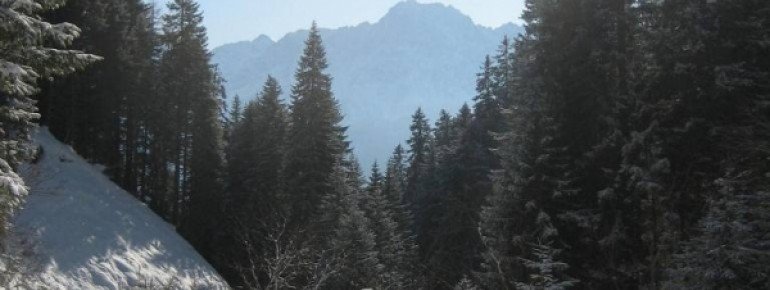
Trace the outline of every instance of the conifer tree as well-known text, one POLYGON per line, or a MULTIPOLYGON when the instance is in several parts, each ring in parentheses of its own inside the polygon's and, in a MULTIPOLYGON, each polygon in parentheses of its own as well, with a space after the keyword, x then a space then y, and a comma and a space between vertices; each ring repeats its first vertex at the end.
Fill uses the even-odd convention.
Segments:
POLYGON ((137 163, 141 158, 137 154, 140 145, 136 141, 141 133, 143 115, 147 108, 142 108, 153 95, 153 59, 155 55, 155 29, 149 5, 139 0, 124 1, 108 0, 87 1, 71 0, 61 9, 45 15, 49 19, 73 22, 84 29, 83 37, 74 43, 74 47, 104 56, 104 61, 97 64, 92 69, 48 84, 40 97, 43 120, 57 137, 72 145, 83 156, 106 166, 107 172, 111 178, 130 192, 141 195, 137 190, 140 175, 137 163))
POLYGON ((458 138, 457 134, 457 130, 455 130, 454 121, 452 117, 447 111, 442 109, 439 113, 439 117, 435 124, 434 131, 434 138, 435 140, 434 147, 436 162, 440 163, 448 158, 456 148, 454 148, 455 142, 458 138))
POLYGON ((406 180, 407 172, 406 155, 403 148, 400 144, 395 147, 392 155, 388 161, 384 179, 383 190, 391 200, 401 203, 405 203, 404 195, 406 188, 406 180))
POLYGON ((411 136, 407 143, 409 147, 408 151, 409 155, 408 160, 409 164, 407 172, 407 187, 405 193, 405 201, 415 206, 426 192, 430 166, 431 146, 433 139, 431 128, 426 117, 421 108, 418 108, 412 117, 412 123, 410 126, 411 136))
POLYGON ((376 162, 372 168, 371 174, 367 188, 363 208, 367 213, 375 235, 378 253, 378 258, 383 267, 379 282, 384 289, 404 289, 417 287, 416 275, 415 271, 420 269, 413 266, 416 261, 416 249, 410 233, 401 221, 403 212, 403 206, 399 200, 391 199, 384 190, 385 177, 379 172, 379 167, 376 162))
POLYGON ((348 157, 335 165, 332 177, 332 183, 333 191, 323 197, 320 207, 322 213, 321 220, 324 230, 321 234, 324 246, 319 249, 327 251, 322 258, 320 263, 329 263, 337 272, 324 284, 324 288, 333 289, 354 289, 380 286, 380 277, 384 271, 384 267, 379 259, 379 251, 376 234, 372 229, 372 222, 361 207, 364 202, 361 188, 357 186, 360 173, 354 171, 355 166, 350 166, 356 162, 348 157))
POLYGON ((230 107, 227 115, 223 123, 224 127, 224 135, 228 142, 232 136, 234 129, 238 124, 243 117, 243 110, 241 101, 239 96, 237 94, 233 99, 233 101, 230 107))
MULTIPOLYGON (((267 267, 261 263, 262 250, 271 247, 277 241, 265 240, 261 237, 274 231, 269 228, 281 223, 286 212, 281 208, 280 197, 284 187, 282 175, 284 152, 287 114, 285 106, 280 99, 281 90, 275 78, 268 77, 257 100, 248 103, 239 121, 233 129, 231 141, 228 145, 228 183, 227 187, 230 197, 227 215, 230 219, 228 234, 232 244, 228 260, 234 261, 236 268, 243 268, 253 261, 261 261, 255 265, 250 265, 258 268, 267 267), (245 236, 252 242, 246 245, 238 241, 245 236), (261 242, 272 243, 267 245, 261 242)), ((257 284, 261 281, 250 281, 246 284, 257 284)))
POLYGON ((339 159, 347 149, 344 133, 345 129, 338 124, 343 120, 331 91, 331 77, 324 72, 328 65, 326 61, 325 51, 317 26, 313 23, 301 58, 295 76, 296 81, 291 93, 290 125, 287 136, 287 145, 285 172, 287 188, 286 193, 286 205, 291 205, 291 225, 296 228, 304 227, 319 214, 317 207, 322 197, 332 192, 330 175, 339 159))
MULTIPOLYGON (((657 219, 663 227, 644 227, 645 235, 662 238, 644 245, 648 250, 645 283, 653 287, 660 287, 667 279, 680 280, 674 287, 723 287, 727 283, 736 288, 763 280, 749 274, 732 282, 730 276, 741 271, 738 267, 731 269, 730 260, 740 254, 732 251, 733 247, 749 240, 739 225, 752 223, 730 213, 735 211, 750 212, 762 206, 763 185, 750 176, 760 176, 766 167, 757 162, 767 154, 754 150, 764 146, 761 141, 768 130, 759 128, 767 123, 767 80, 761 76, 768 72, 767 61, 760 60, 761 42, 767 38, 767 3, 760 1, 683 1, 661 3, 643 2, 644 14, 656 25, 645 31, 644 47, 652 56, 645 65, 651 68, 641 81, 645 89, 640 95, 633 121, 652 129, 650 135, 659 141, 659 146, 646 149, 648 155, 657 154, 665 157, 670 169, 660 183, 664 193, 657 195, 665 199, 665 206, 658 208, 662 218, 657 219), (682 266, 681 270, 667 273, 664 269, 682 266), (686 249, 684 255, 678 250, 683 244, 686 249), (724 240, 725 235, 730 237, 729 243, 724 240), (675 49, 678 45, 686 49, 675 49)), ((638 173, 654 172, 654 168, 639 166, 638 173)), ((761 227, 753 227, 753 232, 762 233, 761 227)), ((753 260, 745 257, 740 260, 753 260)))
MULTIPOLYGON (((512 70, 513 60, 517 54, 513 53, 514 47, 509 37, 505 36, 498 47, 497 52, 492 59, 489 60, 489 66, 485 63, 484 75, 489 67, 488 76, 488 80, 483 80, 484 84, 477 82, 477 90, 481 84, 487 87, 487 81, 491 88, 491 95, 500 102, 500 105, 505 108, 510 107, 512 94, 511 88, 513 80, 512 70)), ((493 99, 489 96, 484 96, 483 99, 493 99)), ((480 77, 479 81, 482 81, 480 77)))
POLYGON ((675 255, 669 269, 670 277, 663 286, 669 289, 718 289, 725 288, 748 289, 761 289, 770 287, 770 259, 766 253, 770 250, 766 238, 770 230, 770 193, 765 191, 751 192, 740 192, 729 180, 724 180, 721 197, 715 198, 707 214, 701 221, 699 226, 700 234, 684 244, 684 253, 675 255))
MULTIPOLYGON (((479 271, 482 245, 477 226, 479 222, 479 214, 488 194, 492 191, 492 183, 490 176, 499 165, 497 158, 492 152, 496 146, 491 134, 501 131, 501 111, 492 95, 484 95, 492 92, 491 88, 479 87, 479 96, 476 107, 483 115, 473 115, 468 105, 463 106, 453 124, 453 137, 450 144, 452 148, 450 155, 438 164, 439 191, 444 194, 440 199, 441 209, 434 219, 441 225, 434 234, 438 242, 433 247, 435 253, 431 259, 431 269, 442 269, 442 280, 455 284, 465 275, 479 271)), ((482 73, 481 79, 486 78, 482 73)), ((485 71, 489 72, 489 66, 485 71)))
POLYGON ((163 17, 163 43, 167 50, 162 55, 160 66, 166 108, 170 121, 166 130, 158 133, 173 136, 167 140, 172 142, 169 161, 173 166, 172 190, 168 199, 171 203, 169 209, 170 216, 175 223, 182 227, 182 232, 204 256, 212 257, 215 250, 215 239, 219 239, 223 234, 217 224, 222 220, 224 196, 223 192, 222 125, 219 117, 220 107, 219 80, 210 64, 210 54, 207 50, 207 40, 206 31, 202 24, 203 18, 198 4, 191 0, 176 0, 168 4, 169 13, 163 17))
POLYGON ((372 167, 362 206, 368 217, 371 222, 371 226, 375 237, 376 247, 378 251, 378 259, 383 267, 379 282, 384 288, 404 288, 403 283, 405 278, 399 267, 402 266, 398 261, 402 253, 400 247, 399 227, 392 211, 393 209, 385 195, 382 189, 383 177, 376 162, 375 162, 372 167))
POLYGON ((399 267, 406 277, 401 283, 406 287, 413 285, 422 285, 421 277, 424 273, 424 269, 419 265, 419 248, 416 242, 416 238, 414 230, 414 216, 404 199, 404 193, 406 186, 406 177, 407 173, 406 160, 406 155, 401 144, 394 149, 393 156, 389 159, 382 186, 383 194, 387 200, 392 209, 393 217, 397 224, 398 228, 397 232, 401 237, 400 246, 401 252, 399 256, 399 267))
POLYGON ((248 104, 238 125, 234 128, 232 141, 230 145, 231 155, 228 162, 230 181, 229 187, 234 197, 235 204, 244 207, 243 212, 252 215, 264 214, 267 209, 258 210, 254 206, 278 206, 278 200, 283 184, 281 169, 284 155, 284 140, 287 128, 286 120, 287 114, 285 106, 280 99, 281 89, 276 80, 269 76, 257 100, 248 104))
POLYGON ((432 231, 435 227, 435 220, 430 220, 436 205, 432 202, 436 196, 433 191, 435 152, 435 145, 431 128, 426 117, 419 107, 412 117, 412 123, 410 127, 411 137, 407 140, 409 157, 406 178, 406 189, 404 193, 404 201, 412 212, 414 217, 413 231, 416 235, 416 240, 421 251, 420 255, 423 260, 427 257, 432 240, 432 231))
POLYGON ((555 188, 553 157, 558 151, 553 144, 555 129, 542 94, 542 82, 537 69, 537 65, 532 58, 534 37, 528 35, 516 42, 516 57, 509 73, 516 82, 509 83, 512 98, 509 109, 506 114, 507 130, 499 135, 500 143, 498 150, 502 169, 494 174, 494 188, 480 214, 480 230, 484 247, 482 269, 479 274, 480 284, 489 289, 515 289, 515 281, 527 280, 530 272, 520 259, 534 259, 533 245, 536 245, 539 231, 536 220, 542 213, 549 216, 551 195, 551 190, 555 188))

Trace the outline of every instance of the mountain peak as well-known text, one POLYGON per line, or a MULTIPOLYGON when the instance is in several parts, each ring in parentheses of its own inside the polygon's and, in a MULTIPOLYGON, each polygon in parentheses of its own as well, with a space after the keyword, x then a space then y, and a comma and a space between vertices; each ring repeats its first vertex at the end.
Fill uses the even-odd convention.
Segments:
POLYGON ((406 0, 395 4, 379 22, 400 22, 423 21, 439 22, 441 23, 446 22, 463 23, 463 22, 474 23, 470 18, 457 9, 450 5, 445 5, 441 3, 420 3, 414 0, 406 0))
POLYGON ((275 42, 268 36, 263 34, 261 34, 255 39, 251 42, 257 43, 261 43, 260 44, 264 43, 267 44, 271 44, 275 42))

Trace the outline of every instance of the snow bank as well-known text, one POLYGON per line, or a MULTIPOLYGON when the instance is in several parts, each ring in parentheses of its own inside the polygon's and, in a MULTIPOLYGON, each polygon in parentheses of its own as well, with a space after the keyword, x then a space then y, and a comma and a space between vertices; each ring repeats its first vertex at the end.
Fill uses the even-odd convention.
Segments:
POLYGON ((211 266, 168 224, 137 200, 113 183, 96 167, 89 164, 75 153, 70 147, 58 142, 46 129, 41 128, 35 137, 36 143, 42 146, 44 153, 37 164, 27 165, 21 170, 31 190, 26 204, 15 219, 16 239, 21 242, 18 247, 29 247, 27 255, 36 261, 36 269, 24 288, 69 289, 124 289, 128 288, 199 289, 226 289, 227 285, 211 266))

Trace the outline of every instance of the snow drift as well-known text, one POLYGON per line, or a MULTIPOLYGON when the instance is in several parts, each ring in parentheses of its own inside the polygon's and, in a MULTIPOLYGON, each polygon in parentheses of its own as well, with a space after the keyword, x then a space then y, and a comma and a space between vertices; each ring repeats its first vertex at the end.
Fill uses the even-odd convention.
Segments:
POLYGON ((201 289, 226 289, 227 285, 211 266, 169 225, 144 205, 109 180, 98 167, 89 164, 75 153, 71 148, 59 142, 46 129, 42 128, 35 134, 35 142, 43 148, 43 154, 35 164, 25 165, 22 172, 31 190, 26 204, 15 219, 15 246, 34 266, 23 287, 55 289, 124 289, 128 288, 201 289))

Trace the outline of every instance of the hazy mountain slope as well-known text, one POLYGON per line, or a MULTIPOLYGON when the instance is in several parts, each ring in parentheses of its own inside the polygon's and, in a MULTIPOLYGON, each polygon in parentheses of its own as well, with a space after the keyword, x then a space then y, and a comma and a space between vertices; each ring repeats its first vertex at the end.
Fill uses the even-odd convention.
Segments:
MULTIPOLYGON (((479 71, 485 55, 494 53, 504 35, 515 36, 521 31, 520 27, 510 24, 494 29, 478 26, 469 18, 456 9, 440 4, 419 4, 411 0, 395 5, 381 20, 373 24, 366 23, 353 27, 321 31, 327 50, 330 64, 329 71, 334 77, 333 89, 346 117, 345 123, 350 125, 349 135, 362 162, 366 165, 375 159, 384 160, 395 145, 407 138, 410 116, 418 106, 422 106, 432 119, 444 108, 454 111, 474 96, 475 76, 479 71)), ((297 31, 273 43, 263 36, 254 41, 225 45, 214 50, 214 62, 218 64, 225 79, 229 96, 237 94, 246 99, 252 99, 269 73, 275 76, 283 86, 285 97, 289 94, 296 65, 302 50, 307 31, 297 31)))
POLYGON ((35 164, 24 166, 22 172, 31 189, 27 202, 15 220, 16 248, 23 248, 28 259, 36 261, 29 277, 25 278, 28 287, 34 289, 127 289, 131 288, 154 289, 226 289, 227 285, 211 266, 169 225, 144 205, 109 180, 98 168, 91 165, 77 155, 71 148, 59 142, 46 129, 40 129, 35 138, 35 142, 43 147, 43 157, 35 164))

